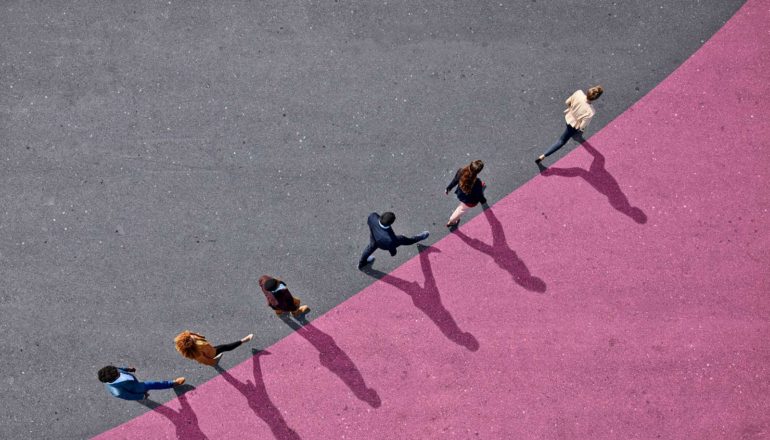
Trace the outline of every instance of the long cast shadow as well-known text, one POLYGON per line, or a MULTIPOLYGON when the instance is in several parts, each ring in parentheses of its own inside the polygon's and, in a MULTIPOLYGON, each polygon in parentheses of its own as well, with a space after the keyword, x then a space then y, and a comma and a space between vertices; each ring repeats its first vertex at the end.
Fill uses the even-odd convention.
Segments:
POLYGON ((586 150, 594 158, 588 170, 579 167, 563 168, 553 167, 541 168, 541 174, 545 177, 555 176, 568 177, 578 177, 582 178, 596 190, 607 197, 610 204, 613 208, 629 217, 639 224, 643 224, 647 222, 647 216, 640 208, 631 206, 627 197, 622 191, 617 181, 605 168, 605 157, 587 141, 583 138, 579 136, 576 138, 586 150))
POLYGON ((165 417, 175 426, 177 440, 207 440, 208 438, 201 430, 199 426, 197 417, 189 403, 185 393, 195 389, 192 385, 183 385, 174 388, 173 390, 176 394, 181 405, 180 411, 176 411, 157 402, 148 399, 143 401, 137 401, 142 405, 165 417))
POLYGON ((484 205, 484 214, 491 227, 493 240, 492 246, 479 240, 469 237, 459 229, 453 231, 460 239, 473 248, 492 257, 497 265, 511 274, 515 282, 524 288, 528 290, 542 293, 546 291, 546 283, 541 279, 532 275, 526 265, 508 245, 504 230, 500 221, 498 220, 490 206, 484 205))
POLYGON ((252 349, 253 354, 252 361, 254 382, 248 380, 244 383, 236 379, 228 372, 219 366, 214 367, 224 379, 241 393, 247 400, 249 406, 255 414, 267 424, 271 430, 275 438, 281 440, 301 440, 301 438, 294 430, 290 428, 280 412, 272 402, 267 392, 262 375, 261 366, 259 360, 261 356, 270 354, 269 352, 252 349))
POLYGON ((331 372, 340 378, 359 399, 367 403, 372 407, 377 408, 381 406, 381 400, 376 390, 367 387, 364 379, 354 362, 350 358, 336 343, 332 337, 317 328, 303 318, 299 323, 282 316, 282 321, 293 329, 311 344, 318 351, 320 363, 331 372))
POLYGON ((442 252, 438 249, 417 244, 420 264, 425 279, 424 286, 420 286, 417 281, 408 281, 392 275, 374 269, 367 265, 363 270, 366 274, 389 284, 404 292, 411 297, 413 304, 434 322, 434 323, 447 338, 471 351, 476 351, 480 348, 478 341, 471 333, 462 331, 450 313, 443 305, 429 259, 429 254, 442 252))

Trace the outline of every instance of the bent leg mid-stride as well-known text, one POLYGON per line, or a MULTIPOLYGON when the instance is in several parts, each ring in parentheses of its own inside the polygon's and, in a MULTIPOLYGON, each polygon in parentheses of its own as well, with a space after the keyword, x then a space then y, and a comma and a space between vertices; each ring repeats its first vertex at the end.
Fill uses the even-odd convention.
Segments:
POLYGON ((461 218, 471 207, 461 202, 452 214, 449 219, 447 223, 447 227, 456 227, 459 223, 461 218))
POLYGON ((394 257, 397 253, 397 248, 400 246, 413 244, 428 238, 430 232, 426 231, 412 237, 407 237, 400 235, 396 235, 391 226, 394 222, 396 218, 394 213, 390 212, 385 212, 381 215, 373 211, 367 219, 367 223, 370 233, 370 242, 363 252, 357 264, 357 269, 362 270, 368 264, 374 261, 373 252, 377 249, 387 250, 394 257))
POLYGON ((536 159, 536 163, 539 163, 547 157, 551 155, 557 151, 565 145, 573 136, 580 131, 566 123, 566 128, 560 137, 549 148, 545 153, 541 155, 536 159))
POLYGON ((370 241, 369 245, 365 249, 362 254, 358 262, 357 267, 359 270, 368 264, 371 263, 375 260, 375 257, 372 255, 377 248, 375 241, 370 241))
POLYGON ((177 381, 181 381, 183 384, 183 380, 177 379, 173 381, 168 380, 166 381, 149 381, 143 382, 144 387, 145 391, 154 390, 159 390, 168 389, 173 387, 177 385, 177 381))
POLYGON ((430 234, 429 231, 424 231, 419 234, 412 237, 406 237, 402 235, 397 236, 399 246, 406 245, 411 245, 424 240, 428 238, 430 234))

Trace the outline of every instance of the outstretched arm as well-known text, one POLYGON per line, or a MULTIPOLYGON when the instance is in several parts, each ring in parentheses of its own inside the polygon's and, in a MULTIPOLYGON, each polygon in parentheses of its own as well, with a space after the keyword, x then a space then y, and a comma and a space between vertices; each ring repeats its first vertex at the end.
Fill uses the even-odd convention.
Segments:
POLYGON ((446 193, 447 194, 459 183, 460 171, 461 170, 458 170, 449 184, 446 188, 445 194, 446 193))

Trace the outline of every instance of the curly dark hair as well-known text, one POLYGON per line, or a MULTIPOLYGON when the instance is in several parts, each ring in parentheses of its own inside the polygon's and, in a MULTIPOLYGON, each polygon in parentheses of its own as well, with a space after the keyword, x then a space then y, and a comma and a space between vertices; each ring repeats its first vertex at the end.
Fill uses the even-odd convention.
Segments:
POLYGON ((120 376, 120 372, 118 371, 117 367, 110 365, 111 366, 106 366, 102 368, 98 371, 98 377, 100 382, 107 383, 113 382, 115 380, 120 376))
POLYGON ((461 191, 467 194, 471 193, 476 180, 478 174, 480 173, 484 166, 483 160, 474 160, 468 165, 461 169, 460 174, 459 183, 459 187, 461 191))

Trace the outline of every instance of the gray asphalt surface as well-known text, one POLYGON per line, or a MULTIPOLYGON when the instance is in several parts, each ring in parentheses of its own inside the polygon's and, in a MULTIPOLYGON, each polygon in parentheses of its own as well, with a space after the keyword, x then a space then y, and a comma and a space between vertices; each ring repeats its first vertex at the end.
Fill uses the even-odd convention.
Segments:
MULTIPOLYGON (((429 229, 432 243, 445 234, 444 223, 457 203, 442 191, 456 168, 475 158, 484 159, 488 198, 494 202, 537 174, 533 159, 561 133, 563 100, 576 89, 600 82, 606 89, 587 135, 595 132, 639 99, 699 47, 744 3, 738 0, 540 1, 280 1, 236 2, 2 2, 0 9, 0 176, 0 256, 1 292, 0 438, 86 438, 147 411, 142 405, 111 398, 96 379, 97 369, 108 364, 136 366, 141 379, 165 379, 184 374, 194 386, 216 375, 214 370, 182 358, 174 350, 172 337, 185 328, 202 333, 215 343, 229 342, 253 331, 252 347, 263 348, 285 336, 289 329, 273 317, 255 283, 262 273, 280 275, 313 310, 311 318, 327 311, 373 281, 353 268, 368 239, 365 218, 372 211, 394 210, 397 233, 410 234, 429 229)), ((394 259, 380 252, 375 267, 386 272, 417 253, 406 247, 394 259)), ((252 354, 246 347, 225 355, 222 366, 233 366, 252 354)), ((160 390, 152 396, 161 402, 175 396, 160 390)), ((628 136, 655 136, 654 130, 628 136)), ((555 159, 576 146, 572 141, 555 159)))

